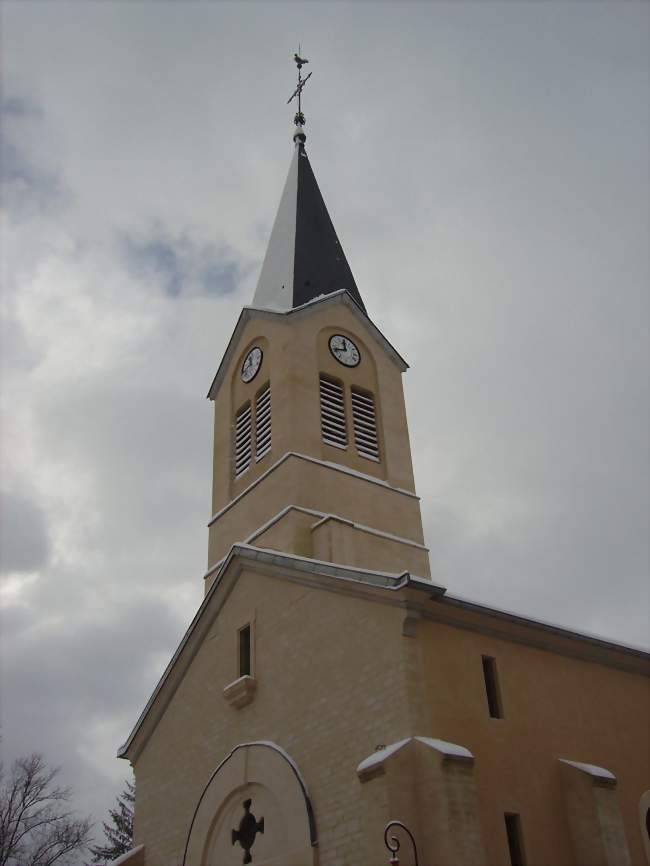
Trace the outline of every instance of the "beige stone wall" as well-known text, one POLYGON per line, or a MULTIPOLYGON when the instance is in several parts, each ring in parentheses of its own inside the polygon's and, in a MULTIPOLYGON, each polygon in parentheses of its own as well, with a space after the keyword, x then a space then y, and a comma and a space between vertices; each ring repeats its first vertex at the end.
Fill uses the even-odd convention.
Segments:
MULTIPOLYGON (((414 735, 433 737, 466 747, 474 754, 472 780, 458 777, 448 788, 451 800, 437 809, 440 826, 454 827, 459 815, 452 802, 468 803, 464 785, 475 786, 486 863, 492 866, 508 865, 504 812, 521 814, 528 866, 582 866, 574 847, 559 758, 598 764, 616 774, 619 783, 608 801, 609 817, 603 826, 613 826, 619 809, 633 865, 644 863, 637 807, 650 775, 647 732, 650 718, 648 678, 566 654, 584 650, 611 663, 626 663, 623 653, 587 646, 485 614, 460 617, 458 626, 439 621, 448 609, 436 600, 416 602, 412 589, 393 593, 345 584, 341 592, 323 588, 264 575, 248 568, 239 575, 218 616, 151 737, 136 760, 136 841, 146 844, 146 866, 178 866, 194 806, 212 770, 237 743, 272 739, 296 760, 307 782, 317 818, 319 866, 360 866, 363 851, 377 849, 367 835, 369 814, 374 828, 384 819, 399 818, 421 829, 433 807, 426 797, 415 797, 412 814, 390 814, 399 799, 389 790, 380 795, 371 816, 355 768, 377 747, 414 735), (249 621, 254 623, 254 675, 258 684, 253 701, 241 709, 232 708, 223 697, 223 688, 237 677, 237 629, 249 621), (505 718, 489 718, 480 656, 496 658, 505 718), (555 653, 533 645, 543 640, 563 651, 555 653)), ((415 771, 413 789, 423 788, 415 771)))
POLYGON ((614 780, 600 778, 583 768, 562 760, 560 768, 565 801, 565 805, 575 862, 579 866, 630 866, 629 848, 623 824, 614 780))
MULTIPOLYGON (((392 486, 414 491, 414 484, 409 439, 400 369, 374 337, 368 325, 341 300, 322 309, 318 307, 284 316, 260 315, 247 322, 239 339, 238 349, 228 367, 215 399, 213 483, 213 514, 217 513, 289 451, 302 453, 321 460, 332 461, 385 481, 392 486), (271 385, 272 417, 272 451, 235 481, 233 477, 233 424, 235 413, 248 401, 254 401, 256 394, 269 381, 271 385), (319 378, 321 372, 342 381, 346 388, 349 446, 344 450, 322 443, 320 426, 319 378), (351 384, 374 392, 376 402, 381 455, 380 463, 359 456, 353 444, 349 390, 351 384), (328 348, 328 338, 335 333, 340 333, 353 339, 361 351, 361 362, 356 368, 346 368, 334 359, 328 348), (253 345, 259 345, 264 353, 261 368, 252 382, 244 384, 240 377, 241 363, 253 345)), ((254 527, 242 517, 251 504, 252 493, 246 497, 246 509, 236 509, 210 527, 210 564, 214 563, 215 550, 221 550, 246 537, 254 527)), ((379 488, 369 490, 358 484, 355 489, 348 483, 325 509, 345 517, 355 513, 358 497, 374 499, 379 488), (335 507, 345 499, 345 507, 335 507)), ((274 476, 255 488, 254 497, 272 501, 276 499, 271 487, 279 481, 274 476)), ((411 519, 421 540, 419 510, 411 519)), ((304 503, 285 498, 280 507, 304 503)), ((266 519, 276 513, 265 508, 266 519)), ((332 482, 335 486, 342 480, 339 474, 332 482)), ((284 488, 287 495, 296 496, 295 491, 284 488)), ((374 515, 367 513, 370 523, 374 515)))
POLYGON ((233 543, 244 541, 290 504, 336 515, 423 544, 423 536, 419 503, 417 498, 398 491, 296 456, 289 456, 255 487, 228 508, 210 528, 208 561, 211 567, 225 556, 233 543))
MULTIPOLYGON (((444 744, 422 738, 412 738, 395 749, 389 747, 370 756, 371 766, 359 772, 362 783, 362 796, 364 813, 365 857, 360 863, 386 863, 384 831, 389 818, 402 817, 416 841, 419 863, 444 866, 487 866, 479 817, 473 758, 463 748, 455 752, 455 744, 444 744)), ((391 830, 399 844, 399 859, 402 866, 412 866, 414 860, 412 843, 401 827, 391 830)))
MULTIPOLYGON (((505 866, 508 862, 504 812, 521 814, 528 866, 578 866, 558 758, 598 764, 618 776, 615 798, 607 800, 610 816, 619 807, 633 865, 644 861, 637 806, 650 777, 650 698, 648 679, 614 667, 624 656, 483 613, 462 612, 413 590, 388 593, 323 579, 320 587, 267 575, 246 566, 225 599, 219 615, 143 749, 134 744, 137 795, 134 839, 146 845, 146 866, 179 866, 195 804, 211 772, 237 743, 272 739, 296 760, 308 784, 318 825, 320 866, 361 866, 368 843, 363 824, 368 814, 355 768, 375 747, 418 734, 466 746, 475 757, 471 778, 463 767, 432 787, 467 805, 475 789, 487 864, 505 866), (222 690, 237 678, 237 630, 248 622, 254 623, 254 699, 238 709, 226 701, 222 690), (482 654, 496 658, 505 718, 489 718, 481 662, 482 654)), ((257 536, 255 545, 364 568, 429 575, 418 500, 414 488, 400 370, 361 319, 342 302, 281 317, 257 315, 246 324, 215 400, 213 511, 209 542, 209 566, 292 505, 318 513, 289 512, 257 536), (318 380, 320 371, 376 393, 382 458, 379 464, 321 443, 318 380), (235 411, 271 381, 273 450, 236 482, 232 476, 232 424, 235 411), (362 363, 348 370, 334 360, 326 344, 331 333, 347 334, 360 347, 362 363), (239 377, 241 362, 253 344, 263 347, 265 361, 253 382, 244 386, 239 377), (415 545, 365 532, 361 525, 412 541, 415 545), (313 461, 341 463, 351 474, 313 461), (319 513, 338 518, 321 521, 319 513)), ((391 815, 396 793, 385 787, 373 813, 373 827, 392 817, 425 829, 431 801, 413 794, 411 814, 391 815)), ((439 808, 439 827, 456 827, 457 811, 439 808)), ((456 855, 448 844, 445 856, 450 863, 456 855)))
MULTIPOLYGON (((476 632, 480 624, 474 617, 466 630, 423 619, 417 626, 417 639, 422 651, 422 687, 425 699, 423 725, 438 737, 463 744, 475 754, 477 782, 488 864, 508 863, 503 815, 508 811, 521 814, 529 866, 576 865, 564 796, 559 758, 596 764, 611 771, 619 779, 616 790, 633 864, 643 864, 642 838, 639 831, 638 802, 650 776, 650 683, 648 678, 476 632), (489 718, 482 667, 482 655, 495 657, 504 712, 503 719, 489 718)), ((508 628, 485 617, 482 626, 486 630, 508 628)))
POLYGON ((646 866, 650 865, 650 789, 644 792, 639 800, 638 809, 638 823, 640 834, 642 838, 646 861, 646 866))
POLYGON ((236 748, 218 767, 203 793, 192 823, 185 858, 185 866, 241 866, 244 849, 253 847, 253 862, 258 866, 316 866, 318 849, 313 844, 309 807, 299 778, 290 763, 280 750, 265 744, 257 743, 236 748), (242 820, 248 812, 257 831, 253 840, 248 838, 244 828, 244 846, 237 837, 233 845, 233 829, 240 832, 242 820))
POLYGON ((284 748, 297 762, 308 784, 319 830, 319 866, 355 866, 359 863, 362 811, 356 765, 379 743, 407 735, 410 723, 404 684, 400 609, 349 595, 319 590, 245 571, 239 578, 216 623, 174 695, 173 700, 135 764, 137 792, 135 839, 146 844, 146 866, 179 866, 187 830, 197 800, 212 770, 236 744, 253 740, 272 740, 284 748), (255 699, 240 711, 225 702, 222 689, 237 677, 235 631, 250 619, 255 612, 255 675, 258 682, 255 699))
POLYGON ((397 573, 407 571, 412 574, 423 577, 430 577, 430 571, 428 550, 420 545, 410 544, 406 540, 400 541, 374 533, 351 522, 332 517, 328 517, 314 524, 311 535, 312 539, 312 546, 310 555, 317 559, 362 568, 397 573))
MULTIPOLYGON (((430 570, 428 549, 421 543, 391 535, 384 535, 379 531, 343 518, 325 515, 318 511, 289 506, 246 538, 255 546, 338 564, 399 574, 407 571, 411 574, 425 578, 430 576, 430 570)), ((219 569, 212 569, 206 576, 206 591, 210 588, 219 569)), ((247 516, 251 523, 257 513, 255 509, 247 516)), ((215 548, 215 556, 227 552, 221 548, 215 548)), ((329 476, 325 470, 317 468, 317 473, 329 476)))

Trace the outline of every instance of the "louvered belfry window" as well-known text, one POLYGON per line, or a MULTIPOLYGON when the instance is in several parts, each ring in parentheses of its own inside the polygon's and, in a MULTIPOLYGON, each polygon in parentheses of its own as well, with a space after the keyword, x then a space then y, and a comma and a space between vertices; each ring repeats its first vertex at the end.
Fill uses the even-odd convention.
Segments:
POLYGON ((251 466, 252 452, 252 413, 251 404, 248 403, 240 409, 236 416, 235 421, 234 463, 235 479, 240 476, 251 466))
POLYGON ((374 396, 370 393, 351 387, 351 398, 354 433, 354 438, 356 449, 360 456, 379 462, 379 446, 375 405, 374 396))
POLYGON ((347 448, 347 431, 343 385, 336 381, 320 375, 320 398, 322 438, 325 443, 343 449, 347 448))
POLYGON ((257 396, 255 404, 255 436, 256 444, 255 457, 256 461, 261 460, 271 449, 271 395, 270 384, 267 384, 257 396))

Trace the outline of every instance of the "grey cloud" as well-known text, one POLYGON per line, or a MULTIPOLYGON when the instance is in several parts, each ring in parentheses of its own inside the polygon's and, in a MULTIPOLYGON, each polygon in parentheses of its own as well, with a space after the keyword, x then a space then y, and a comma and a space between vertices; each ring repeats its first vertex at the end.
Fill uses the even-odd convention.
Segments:
POLYGON ((40 116, 42 113, 33 102, 27 99, 16 96, 3 96, 0 100, 0 115, 5 117, 14 116, 40 116))
POLYGON ((412 365, 405 381, 416 478, 435 578, 455 594, 636 643, 647 643, 647 382, 648 93, 647 4, 275 4, 4 4, 3 74, 6 93, 31 95, 5 105, 7 202, 18 225, 16 269, 7 268, 16 304, 5 345, 4 383, 36 454, 24 469, 37 478, 49 533, 56 550, 3 616, 3 714, 7 755, 38 747, 68 772, 81 808, 103 818, 128 769, 113 758, 201 599, 210 496, 210 408, 203 398, 242 304, 253 296, 253 263, 262 257, 290 159, 292 109, 283 106, 295 79, 287 33, 299 23, 315 73, 305 103, 310 159, 371 316, 412 365), (87 307, 93 342, 64 340, 87 307), (245 32, 249 63, 242 65, 235 33, 245 32), (82 739, 96 725, 96 740, 82 739))
POLYGON ((134 276, 157 283, 169 296, 176 297, 183 293, 193 293, 197 291, 210 295, 222 296, 234 293, 242 272, 242 266, 231 251, 217 249, 214 245, 197 243, 185 235, 173 237, 160 227, 156 227, 141 236, 123 232, 119 236, 119 245, 125 265, 134 276))
POLYGON ((32 101, 15 96, 6 96, 0 103, 0 167, 2 187, 2 199, 10 215, 15 219, 25 219, 37 213, 63 208, 69 199, 69 192, 65 189, 60 173, 51 166, 41 148, 44 137, 43 113, 32 101))
POLYGON ((47 564, 50 553, 50 544, 45 514, 37 503, 20 494, 1 492, 0 497, 0 572, 5 573, 34 571, 47 564))
MULTIPOLYGON (((102 714, 111 709, 127 708, 140 698, 145 688, 151 684, 150 662, 161 652, 168 652, 182 636, 182 625, 164 602, 140 593, 125 596, 121 602, 110 603, 98 614, 89 614, 79 624, 70 623, 63 632, 56 624, 48 625, 48 611, 38 611, 40 594, 37 589, 33 594, 34 618, 41 621, 38 629, 16 630, 13 645, 8 651, 11 670, 5 683, 23 696, 9 711, 10 718, 24 729, 32 712, 29 704, 48 691, 48 685, 58 683, 57 713, 64 717, 80 707, 84 714, 102 714)), ((84 580, 82 571, 70 571, 67 575, 59 571, 54 580, 84 580)), ((10 608, 5 611, 4 620, 10 622, 14 613, 10 608)))
MULTIPOLYGON (((24 754, 40 748, 52 763, 63 763, 64 780, 73 784, 77 809, 103 819, 120 785, 98 772, 97 763, 87 756, 89 730, 108 722, 112 736, 107 743, 98 741, 103 753, 95 756, 98 762, 112 761, 121 739, 126 737, 143 703, 143 699, 153 688, 162 668, 158 659, 170 655, 185 628, 165 603, 153 597, 125 593, 123 602, 104 609, 101 615, 87 613, 73 601, 65 627, 49 622, 53 608, 38 593, 34 593, 30 629, 13 628, 14 619, 24 621, 24 613, 19 607, 3 610, 2 624, 12 636, 3 653, 2 667, 4 750, 7 755, 24 754)), ((53 574, 50 579, 79 583, 87 578, 82 571, 53 574)), ((130 771, 127 762, 120 762, 113 776, 129 777, 130 771)))

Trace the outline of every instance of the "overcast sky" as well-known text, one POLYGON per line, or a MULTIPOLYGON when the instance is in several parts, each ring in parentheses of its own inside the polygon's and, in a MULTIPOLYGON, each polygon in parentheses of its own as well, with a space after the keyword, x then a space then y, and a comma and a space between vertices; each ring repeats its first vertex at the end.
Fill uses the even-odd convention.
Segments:
POLYGON ((291 156, 293 53, 300 41, 313 73, 304 101, 310 158, 369 314, 412 366, 405 379, 414 462, 434 580, 456 594, 627 643, 650 646, 648 550, 648 4, 631 2, 278 3, 106 2, 4 2, 2 6, 3 317, 2 364, 2 717, 5 757, 40 749, 76 789, 76 806, 102 819, 130 770, 116 755, 202 598, 210 510, 211 407, 205 396, 242 305, 250 302, 291 156))

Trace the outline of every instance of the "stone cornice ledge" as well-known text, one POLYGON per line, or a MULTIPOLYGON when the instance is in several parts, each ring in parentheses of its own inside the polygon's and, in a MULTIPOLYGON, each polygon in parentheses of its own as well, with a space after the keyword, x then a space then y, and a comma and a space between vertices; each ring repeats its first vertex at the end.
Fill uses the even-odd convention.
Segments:
POLYGON ((220 517, 234 506, 263 480, 287 460, 292 457, 335 470, 370 483, 375 484, 396 493, 418 500, 421 498, 413 492, 400 487, 396 487, 383 480, 331 461, 327 461, 297 452, 288 451, 226 505, 212 516, 207 525, 211 526, 220 517))
POLYGON ((379 749, 363 760, 357 767, 357 773, 361 781, 375 776, 387 760, 412 741, 419 742, 439 753, 444 760, 453 760, 470 763, 474 762, 474 756, 470 750, 463 746, 438 739, 428 737, 417 736, 406 738, 379 749))
MULTIPOLYGON (((428 552, 429 548, 420 543, 355 522, 334 514, 329 514, 300 506, 288 505, 259 527, 240 543, 251 545, 256 539, 293 510, 305 514, 319 518, 311 528, 313 530, 328 520, 336 520, 347 524, 360 532, 369 534, 428 552)), ((206 581, 219 569, 227 557, 226 555, 210 566, 202 578, 206 581)))
POLYGON ((243 675, 228 685, 223 690, 223 695, 227 702, 233 707, 238 709, 244 707, 252 701, 256 690, 257 683, 254 677, 247 675, 243 675))
POLYGON ((559 758, 560 763, 571 767, 589 776, 597 783, 615 786, 617 782, 616 776, 610 771, 596 765, 559 758))

